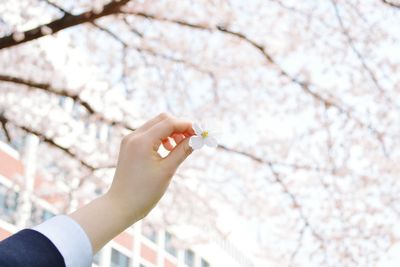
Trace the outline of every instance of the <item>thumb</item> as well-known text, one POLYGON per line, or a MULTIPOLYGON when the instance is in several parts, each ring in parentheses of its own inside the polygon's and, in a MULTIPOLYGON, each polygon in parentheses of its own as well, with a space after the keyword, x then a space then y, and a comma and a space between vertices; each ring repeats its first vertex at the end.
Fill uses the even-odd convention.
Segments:
POLYGON ((170 168, 176 169, 193 151, 193 150, 189 145, 189 141, 190 137, 187 137, 177 145, 170 153, 165 159, 167 166, 168 164, 170 168))

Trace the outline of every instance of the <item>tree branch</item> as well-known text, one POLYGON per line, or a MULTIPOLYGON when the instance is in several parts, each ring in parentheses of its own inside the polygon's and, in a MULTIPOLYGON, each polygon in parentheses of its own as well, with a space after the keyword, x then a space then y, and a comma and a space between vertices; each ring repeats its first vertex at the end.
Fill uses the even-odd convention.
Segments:
POLYGON ((307 227, 305 224, 300 231, 299 236, 297 242, 298 242, 296 247, 294 251, 292 253, 290 258, 289 265, 287 266, 291 267, 295 265, 294 264, 295 259, 299 252, 302 247, 303 243, 304 235, 305 235, 305 231, 307 227))
POLYGON ((9 82, 16 84, 25 85, 30 89, 34 88, 40 90, 59 96, 68 97, 72 99, 77 103, 83 106, 89 114, 98 117, 99 120, 104 122, 112 126, 117 125, 125 127, 129 130, 134 131, 135 129, 125 123, 115 121, 107 119, 101 114, 94 109, 89 102, 80 98, 79 94, 74 94, 65 89, 52 87, 52 85, 45 83, 38 83, 33 81, 11 76, 4 75, 0 74, 0 81, 9 82))
POLYGON ((62 146, 58 144, 52 139, 37 131, 29 128, 25 126, 17 124, 16 122, 13 122, 8 119, 2 114, 0 114, 0 121, 5 124, 9 123, 20 129, 21 129, 26 132, 37 136, 44 142, 58 149, 63 151, 63 152, 76 160, 82 165, 89 169, 91 171, 93 171, 97 169, 97 168, 91 165, 85 161, 81 159, 74 153, 69 149, 62 146))
POLYGON ((318 240, 322 242, 323 241, 322 237, 318 234, 310 223, 310 222, 308 218, 305 214, 302 207, 297 198, 289 189, 285 183, 281 179, 279 174, 275 171, 274 167, 272 164, 268 164, 268 166, 275 179, 276 183, 280 185, 284 193, 289 196, 290 199, 292 203, 293 208, 297 209, 300 218, 303 222, 305 228, 309 228, 314 237, 318 240))
POLYGON ((11 136, 7 128, 6 123, 7 125, 7 120, 4 120, 3 113, 0 113, 0 122, 2 126, 2 128, 4 132, 8 143, 11 143, 12 141, 11 136))
POLYGON ((73 15, 65 12, 61 18, 46 24, 38 26, 37 27, 27 31, 19 33, 13 33, 6 36, 0 38, 0 49, 11 47, 40 38, 46 35, 53 34, 64 29, 88 22, 92 22, 97 19, 106 16, 117 13, 119 12, 121 7, 129 2, 131 0, 115 0, 107 4, 103 8, 99 13, 93 10, 77 15, 73 15))
POLYGON ((395 8, 399 8, 400 10, 400 3, 394 3, 390 1, 386 0, 381 0, 383 3, 387 5, 395 8))
POLYGON ((49 5, 53 7, 64 14, 67 14, 71 15, 73 14, 69 14, 71 13, 65 9, 64 8, 49 0, 41 0, 45 2, 49 5))
MULTIPOLYGON (((111 31, 108 29, 97 24, 97 23, 93 21, 89 22, 95 27, 111 36, 114 39, 118 42, 122 44, 124 47, 128 45, 124 42, 124 41, 111 31)), ((53 7, 63 13, 63 14, 72 15, 69 11, 58 5, 54 3, 49 0, 41 0, 47 3, 49 5, 53 7)))
POLYGON ((384 92, 383 88, 380 85, 376 76, 366 62, 365 58, 357 48, 354 43, 354 41, 350 34, 348 30, 345 26, 337 4, 336 0, 331 0, 331 2, 334 8, 336 18, 337 18, 338 22, 343 34, 344 34, 348 43, 348 44, 352 50, 359 60, 362 66, 368 74, 373 82, 375 86, 380 92, 384 92))
POLYGON ((257 162, 262 164, 266 164, 271 172, 276 183, 279 184, 284 194, 288 196, 291 202, 293 207, 298 211, 300 219, 302 220, 304 224, 302 227, 309 228, 311 232, 315 238, 322 242, 323 239, 321 237, 315 230, 312 226, 307 216, 305 215, 301 205, 298 200, 295 194, 290 191, 288 187, 281 178, 279 174, 275 170, 275 164, 271 162, 255 156, 248 153, 239 151, 225 147, 226 146, 219 145, 218 148, 227 151, 236 153, 250 158, 257 162))
POLYGON ((263 45, 259 44, 246 36, 242 33, 232 31, 226 28, 221 26, 217 26, 216 28, 212 28, 206 25, 195 24, 180 20, 164 18, 165 17, 158 17, 154 15, 141 12, 125 11, 120 12, 128 15, 132 15, 152 20, 168 22, 169 23, 177 24, 182 26, 200 30, 204 30, 212 32, 217 31, 233 36, 242 40, 249 44, 255 48, 261 53, 268 63, 277 66, 283 76, 284 76, 294 83, 298 84, 305 92, 313 97, 327 106, 335 106, 341 110, 343 109, 337 106, 336 104, 322 96, 312 91, 310 87, 307 83, 299 81, 299 80, 291 76, 276 63, 272 56, 268 53, 266 49, 263 45))

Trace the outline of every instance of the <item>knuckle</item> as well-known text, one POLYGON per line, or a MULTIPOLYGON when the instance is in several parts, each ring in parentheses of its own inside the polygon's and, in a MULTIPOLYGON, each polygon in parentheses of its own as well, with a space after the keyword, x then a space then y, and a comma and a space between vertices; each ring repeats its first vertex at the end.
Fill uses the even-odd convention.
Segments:
POLYGON ((175 121, 173 117, 167 117, 169 118, 165 119, 165 124, 170 127, 171 126, 173 125, 175 121))
POLYGON ((125 136, 122 140, 121 145, 124 147, 129 147, 136 144, 138 141, 138 136, 141 136, 136 134, 131 133, 133 134, 129 134, 125 136))
POLYGON ((158 117, 164 120, 169 118, 172 116, 168 113, 164 112, 162 113, 161 113, 157 116, 160 116, 158 117))

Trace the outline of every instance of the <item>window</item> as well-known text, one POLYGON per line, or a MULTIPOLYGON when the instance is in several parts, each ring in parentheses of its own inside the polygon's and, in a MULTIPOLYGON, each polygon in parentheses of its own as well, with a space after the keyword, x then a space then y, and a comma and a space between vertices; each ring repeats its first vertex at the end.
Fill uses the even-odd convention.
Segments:
POLYGON ((147 238, 155 243, 157 242, 157 232, 153 225, 148 224, 144 224, 142 230, 142 234, 147 238))
POLYGON ((194 266, 194 252, 191 250, 187 250, 189 249, 185 250, 184 261, 187 266, 192 267, 194 266))
POLYGON ((129 267, 130 265, 130 258, 122 253, 115 249, 112 249, 111 258, 111 266, 109 267, 129 267))
POLYGON ((169 232, 165 232, 165 250, 172 255, 175 256, 177 255, 177 251, 173 244, 173 237, 169 232))
POLYGON ((206 260, 202 259, 201 258, 201 263, 200 267, 210 267, 210 265, 206 260))
POLYGON ((38 207, 36 203, 32 203, 31 209, 31 213, 30 222, 32 225, 36 225, 41 223, 41 217, 42 211, 40 207, 38 207))
POLYGON ((50 211, 46 210, 44 210, 42 216, 42 220, 44 221, 49 219, 53 217, 54 216, 56 215, 50 211))
POLYGON ((34 202, 32 203, 31 212, 31 216, 30 220, 33 226, 39 224, 52 217, 56 215, 50 211, 43 208, 36 203, 34 202))

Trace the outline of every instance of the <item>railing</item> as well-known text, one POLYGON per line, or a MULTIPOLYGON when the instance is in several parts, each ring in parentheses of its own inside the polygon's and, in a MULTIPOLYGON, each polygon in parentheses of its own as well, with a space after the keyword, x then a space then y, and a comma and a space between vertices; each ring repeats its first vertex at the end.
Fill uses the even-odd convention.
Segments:
POLYGON ((245 267, 254 267, 254 264, 250 258, 249 258, 245 255, 234 245, 230 242, 219 237, 214 236, 213 241, 218 245, 231 257, 238 263, 242 266, 245 267))
POLYGON ((204 225, 202 228, 202 230, 206 235, 210 237, 210 241, 216 245, 224 251, 231 258, 242 267, 257 267, 254 263, 251 258, 250 258, 246 255, 236 246, 231 242, 223 238, 218 234, 216 233, 214 229, 208 226, 204 225))

